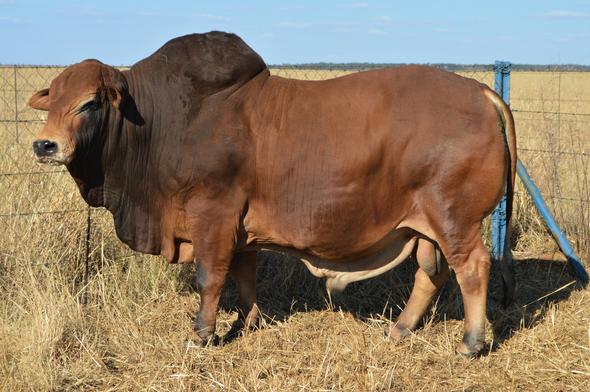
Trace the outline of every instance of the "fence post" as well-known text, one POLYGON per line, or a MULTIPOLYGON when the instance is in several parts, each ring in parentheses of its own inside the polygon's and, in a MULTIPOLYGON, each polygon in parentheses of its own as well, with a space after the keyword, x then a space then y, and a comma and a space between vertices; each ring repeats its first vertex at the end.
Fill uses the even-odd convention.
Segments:
POLYGON ((18 144, 20 140, 19 134, 19 130, 18 125, 19 127, 18 105, 18 98, 17 77, 17 67, 13 66, 14 88, 14 93, 15 115, 15 135, 16 143, 18 144))
MULTIPOLYGON (((589 283, 589 278, 579 258, 558 225, 544 202, 540 192, 529 175, 524 166, 518 159, 516 170, 518 175, 532 199, 537 209, 558 245, 563 254, 565 255, 569 264, 572 268, 578 280, 585 284, 589 283)), ((506 195, 504 194, 498 205, 492 214, 491 220, 492 224, 492 258, 497 261, 501 259, 504 249, 504 240, 507 228, 506 213, 506 195)), ((495 90, 509 106, 510 103, 510 73, 511 63, 504 61, 496 61, 494 66, 495 76, 495 90)))
MULTIPOLYGON (((506 214, 506 194, 504 194, 501 199, 498 205, 493 212, 491 217, 492 229, 491 227, 492 237, 491 251, 493 260, 498 261, 501 259, 504 251, 504 241, 506 234, 507 227, 506 214)), ((496 61, 494 66, 495 78, 494 89, 509 106, 510 99, 510 73, 511 63, 504 61, 496 61)))
POLYGON ((85 257, 84 261, 83 282, 82 280, 83 288, 81 302, 82 304, 86 305, 88 301, 88 290, 89 268, 90 247, 91 233, 91 208, 89 205, 87 208, 86 233, 85 231, 85 257))

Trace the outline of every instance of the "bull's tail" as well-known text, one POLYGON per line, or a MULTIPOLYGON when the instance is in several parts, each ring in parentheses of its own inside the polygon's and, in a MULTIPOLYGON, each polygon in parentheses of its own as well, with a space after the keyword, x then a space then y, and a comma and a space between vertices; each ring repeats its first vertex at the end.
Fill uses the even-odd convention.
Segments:
POLYGON ((499 95, 486 87, 484 90, 485 95, 493 102, 497 109, 502 125, 506 148, 506 161, 507 165, 506 176, 506 228, 504 241, 503 254, 500 262, 504 296, 503 301, 504 308, 508 306, 513 302, 515 289, 514 265, 510 250, 511 221, 517 158, 515 128, 513 116, 509 108, 499 95))

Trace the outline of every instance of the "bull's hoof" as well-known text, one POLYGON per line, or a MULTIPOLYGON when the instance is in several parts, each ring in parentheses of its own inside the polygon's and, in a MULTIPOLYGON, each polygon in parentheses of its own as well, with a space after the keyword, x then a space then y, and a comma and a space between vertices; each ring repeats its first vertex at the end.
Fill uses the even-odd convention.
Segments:
POLYGON ((396 342, 398 342, 410 335, 411 331, 398 323, 394 325, 393 324, 389 326, 390 327, 385 330, 385 336, 390 339, 396 342))
POLYGON ((213 334, 206 337, 201 337, 201 341, 200 344, 202 348, 208 347, 219 346, 220 344, 220 339, 218 335, 213 334))
POLYGON ((198 315, 196 319, 194 324, 193 329, 201 340, 200 347, 206 347, 219 345, 219 337, 215 333, 215 325, 205 325, 202 320, 198 315))
POLYGON ((233 322, 229 331, 224 335, 223 339, 224 343, 230 342, 237 338, 242 334, 247 332, 254 327, 249 324, 245 323, 243 319, 238 319, 233 322))
POLYGON ((227 343, 231 342, 237 338, 245 331, 243 323, 236 321, 234 321, 231 326, 230 330, 223 336, 223 343, 227 343))
POLYGON ((464 338, 464 341, 460 342, 455 351, 462 356, 469 359, 474 358, 480 356, 485 346, 484 341, 471 344, 466 343, 464 338))

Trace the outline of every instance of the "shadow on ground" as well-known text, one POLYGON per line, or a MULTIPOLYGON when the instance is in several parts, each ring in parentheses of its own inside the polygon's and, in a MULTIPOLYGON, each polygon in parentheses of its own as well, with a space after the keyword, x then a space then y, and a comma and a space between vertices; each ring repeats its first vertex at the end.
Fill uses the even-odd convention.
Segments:
POLYGON ((514 304, 505 309, 500 305, 501 294, 500 271, 495 267, 491 279, 493 283, 490 288, 490 294, 491 300, 488 301, 488 318, 492 324, 495 341, 499 344, 513 336, 516 331, 523 328, 532 328, 544 320, 547 312, 553 304, 557 304, 568 299, 573 291, 585 289, 583 285, 577 281, 569 266, 565 261, 548 258, 523 258, 516 260, 516 273, 517 289, 514 304))
MULTIPOLYGON (((411 258, 395 269, 376 278, 350 284, 344 292, 330 300, 326 293, 324 280, 313 277, 302 263, 288 256, 268 253, 259 255, 257 274, 258 303, 267 323, 283 322, 296 313, 319 310, 348 312, 358 319, 364 321, 377 318, 396 320, 410 294, 417 266, 415 261, 411 258)), ((568 299, 572 292, 582 288, 570 271, 566 261, 538 258, 515 259, 517 287, 515 303, 506 309, 501 306, 502 288, 499 265, 492 266, 488 299, 488 317, 493 329, 495 347, 511 337, 520 328, 531 328, 543 320, 547 311, 551 305, 568 299)), ((462 320, 464 315, 461 294, 453 274, 433 302, 437 305, 434 314, 435 322, 450 319, 462 320)), ((236 293, 232 283, 228 281, 219 306, 226 311, 235 311, 236 293)), ((180 277, 189 291, 196 291, 192 282, 196 281, 193 268, 188 267, 180 277)), ((228 337, 227 342, 235 337, 228 337)))

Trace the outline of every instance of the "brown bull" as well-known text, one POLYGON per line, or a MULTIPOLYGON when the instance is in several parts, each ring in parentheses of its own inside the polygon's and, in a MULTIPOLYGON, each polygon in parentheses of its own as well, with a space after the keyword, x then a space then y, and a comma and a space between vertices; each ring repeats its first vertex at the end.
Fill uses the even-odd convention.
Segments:
MULTIPOLYGON (((235 282, 239 295, 240 320, 248 327, 258 323, 255 288, 256 252, 264 249, 288 252, 299 257, 316 277, 326 277, 329 290, 341 290, 350 282, 372 277, 393 268, 415 251, 419 267, 409 302, 396 323, 389 328, 389 335, 399 340, 415 327, 452 267, 461 289, 465 310, 465 335, 457 350, 470 356, 483 348, 490 258, 481 238, 481 221, 493 210, 507 185, 510 209, 516 156, 514 128, 510 111, 497 95, 479 82, 429 67, 415 66, 369 71, 325 81, 298 81, 271 76, 263 60, 236 35, 214 32, 175 38, 149 57, 123 72, 92 59, 73 65, 30 99, 33 108, 49 111, 47 122, 33 146, 38 161, 65 165, 76 182, 84 199, 92 206, 105 206, 113 215, 118 237, 136 251, 162 255, 171 262, 197 262, 201 303, 195 326, 204 343, 213 338, 220 294, 228 274, 235 282)), ((503 268, 506 296, 510 300, 513 288, 510 263, 505 254, 503 268)))

